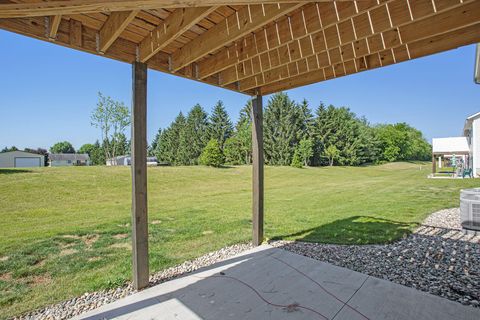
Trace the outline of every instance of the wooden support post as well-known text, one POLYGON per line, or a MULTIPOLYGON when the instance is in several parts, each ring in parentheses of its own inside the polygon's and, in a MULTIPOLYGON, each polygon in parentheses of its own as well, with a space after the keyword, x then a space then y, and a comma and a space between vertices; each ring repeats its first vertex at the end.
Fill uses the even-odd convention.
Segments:
POLYGON ((147 64, 134 61, 132 68, 133 81, 132 86, 132 91, 131 156, 132 184, 132 244, 133 266, 133 280, 134 288, 138 290, 148 286, 149 278, 148 241, 147 200, 147 167, 146 163, 147 153, 146 120, 147 112, 147 64))
POLYGON ((263 142, 263 104, 261 95, 256 95, 252 101, 252 110, 251 114, 252 120, 252 153, 253 175, 252 179, 253 185, 253 200, 252 217, 253 239, 253 245, 258 246, 263 242, 264 214, 264 165, 263 142))
POLYGON ((436 158, 435 154, 432 153, 432 173, 435 174, 436 172, 436 158))

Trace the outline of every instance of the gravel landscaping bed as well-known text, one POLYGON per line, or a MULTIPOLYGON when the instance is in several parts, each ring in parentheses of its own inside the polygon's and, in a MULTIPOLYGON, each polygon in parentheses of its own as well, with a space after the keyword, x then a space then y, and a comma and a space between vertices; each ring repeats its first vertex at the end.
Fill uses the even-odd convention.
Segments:
POLYGON ((316 243, 276 241, 272 245, 295 253, 326 262, 417 289, 475 307, 480 307, 480 236, 465 235, 461 230, 459 220, 459 208, 437 211, 429 216, 422 225, 414 233, 399 241, 385 245, 328 245, 316 243))
MULTIPOLYGON (((132 294, 136 292, 130 283, 124 286, 114 289, 88 293, 78 297, 53 305, 47 307, 13 319, 18 320, 24 320, 43 319, 47 320, 66 319, 79 315, 85 312, 99 307, 132 294)), ((252 248, 252 244, 238 244, 232 246, 226 247, 214 252, 209 253, 191 261, 187 261, 177 266, 166 269, 150 276, 150 286, 155 285, 173 279, 201 268, 232 257, 244 251, 252 248)))

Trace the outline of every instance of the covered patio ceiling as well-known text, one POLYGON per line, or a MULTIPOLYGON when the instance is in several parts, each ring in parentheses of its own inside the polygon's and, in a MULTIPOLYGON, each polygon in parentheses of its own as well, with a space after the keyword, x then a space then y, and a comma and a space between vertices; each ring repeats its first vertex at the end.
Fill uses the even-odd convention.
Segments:
POLYGON ((349 1, 236 0, 60 0, 49 1, 27 0, 0 0, 0 28, 35 38, 129 63, 136 61, 144 63, 151 69, 188 78, 250 95, 268 94, 409 60, 480 41, 480 0, 371 0, 349 1))

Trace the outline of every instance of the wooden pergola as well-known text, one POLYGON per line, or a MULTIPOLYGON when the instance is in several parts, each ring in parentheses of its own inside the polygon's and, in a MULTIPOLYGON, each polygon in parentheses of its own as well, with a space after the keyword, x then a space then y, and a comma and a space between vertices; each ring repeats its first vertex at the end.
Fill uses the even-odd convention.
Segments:
MULTIPOLYGON (((276 92, 401 62, 452 49, 480 41, 480 0, 369 0, 347 1, 243 0, 56 0, 49 1, 29 0, 0 0, 0 28, 53 43, 132 64, 133 68, 132 139, 132 211, 133 273, 134 286, 139 289, 148 285, 148 244, 146 159, 147 145, 146 133, 147 77, 148 68, 198 81, 253 96, 253 243, 258 246, 263 240, 263 157, 262 96, 276 92)), ((8 50, 8 46, 3 44, 2 50, 8 50)))

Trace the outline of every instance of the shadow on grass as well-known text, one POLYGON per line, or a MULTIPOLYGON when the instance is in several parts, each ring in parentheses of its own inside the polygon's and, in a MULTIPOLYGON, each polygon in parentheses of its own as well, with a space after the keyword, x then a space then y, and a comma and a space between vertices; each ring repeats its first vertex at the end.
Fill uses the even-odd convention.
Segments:
POLYGON ((0 175, 3 174, 11 174, 24 173, 28 173, 32 172, 31 170, 21 169, 12 169, 0 168, 0 175))
POLYGON ((290 240, 336 244, 379 244, 392 242, 401 238, 409 234, 415 226, 419 225, 416 223, 407 223, 378 218, 367 216, 356 216, 339 220, 316 227, 285 235, 276 236, 271 240, 290 240))

